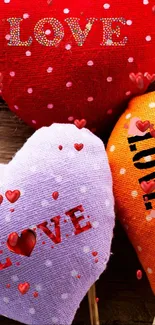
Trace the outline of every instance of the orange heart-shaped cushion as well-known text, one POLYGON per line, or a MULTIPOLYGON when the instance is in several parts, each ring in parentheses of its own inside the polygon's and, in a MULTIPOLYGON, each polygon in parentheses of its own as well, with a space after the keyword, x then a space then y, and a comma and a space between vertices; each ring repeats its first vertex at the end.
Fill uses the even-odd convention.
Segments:
POLYGON ((154 0, 119 0, 97 1, 87 0, 83 1, 63 0, 0 0, 0 90, 10 109, 26 122, 36 128, 46 125, 50 125, 54 122, 65 123, 83 119, 87 121, 87 127, 98 134, 104 129, 104 134, 110 130, 118 117, 126 107, 126 103, 131 97, 144 93, 148 87, 155 79, 155 13, 154 0))
POLYGON ((111 135, 107 148, 111 168, 113 176, 114 188, 114 192, 116 203, 116 207, 118 211, 118 216, 127 232, 130 239, 146 272, 153 290, 155 294, 155 92, 152 92, 134 99, 130 102, 128 108, 116 125, 111 135))

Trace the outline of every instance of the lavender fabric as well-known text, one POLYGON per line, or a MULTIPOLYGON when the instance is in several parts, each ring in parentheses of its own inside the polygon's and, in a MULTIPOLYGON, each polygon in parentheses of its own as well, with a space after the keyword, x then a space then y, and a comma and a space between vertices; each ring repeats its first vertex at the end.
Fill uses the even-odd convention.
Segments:
POLYGON ((112 191, 112 180, 106 152, 102 141, 85 128, 79 129, 73 125, 59 124, 54 124, 49 127, 44 127, 36 132, 25 144, 8 165, 0 165, 0 194, 3 198, 0 208, 0 314, 26 324, 49 325, 66 325, 71 324, 81 301, 91 286, 105 269, 109 259, 114 223, 114 201, 112 191), (36 236, 36 242, 29 256, 25 256, 27 249, 27 245, 33 246, 33 240, 29 238, 29 243, 21 237, 22 230, 27 230, 32 228, 32 234, 36 236), (12 233, 19 235, 18 241, 13 244, 10 238, 12 233), (6 265, 9 257, 11 265, 6 265), (21 248, 21 252, 17 251, 17 246, 21 248), (42 228, 37 227, 42 223, 42 228))

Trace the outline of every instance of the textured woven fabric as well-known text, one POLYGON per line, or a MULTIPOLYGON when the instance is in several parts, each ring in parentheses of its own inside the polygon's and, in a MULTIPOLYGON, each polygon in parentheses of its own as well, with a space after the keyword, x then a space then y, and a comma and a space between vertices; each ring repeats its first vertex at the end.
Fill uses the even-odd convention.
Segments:
POLYGON ((88 128, 98 133, 104 129, 104 134, 109 131, 125 108, 128 100, 135 95, 144 93, 149 85, 155 78, 155 13, 154 0, 145 1, 125 0, 111 0, 107 1, 99 0, 80 0, 76 1, 70 0, 32 0, 23 1, 19 0, 1 0, 0 7, 0 80, 3 96, 10 108, 14 112, 26 122, 36 128, 46 125, 50 125, 54 122, 65 123, 72 123, 76 119, 86 119, 88 128), (19 32, 13 28, 14 24, 13 20, 6 21, 14 17, 21 20, 19 26, 19 32), (42 27, 38 28, 38 22, 45 18, 42 27), (57 27, 52 20, 46 20, 55 18, 57 27), (73 17, 75 25, 70 21, 73 17), (29 42, 27 47, 26 42, 29 42))
POLYGON ((66 325, 70 324, 81 301, 91 285, 97 280, 106 267, 109 257, 114 224, 114 201, 112 191, 112 182, 110 170, 103 142, 86 129, 78 129, 74 125, 54 124, 50 127, 44 127, 37 131, 26 143, 7 166, 0 165, 0 260, 0 314, 27 324, 46 325, 66 325), (12 266, 7 259, 10 258, 12 266))
POLYGON ((112 133, 108 144, 107 151, 113 176, 114 188, 114 193, 116 201, 116 205, 118 212, 118 216, 122 223, 134 247, 150 281, 152 288, 155 294, 155 133, 153 123, 155 126, 155 92, 154 92, 138 97, 131 101, 125 113, 121 116, 112 133))

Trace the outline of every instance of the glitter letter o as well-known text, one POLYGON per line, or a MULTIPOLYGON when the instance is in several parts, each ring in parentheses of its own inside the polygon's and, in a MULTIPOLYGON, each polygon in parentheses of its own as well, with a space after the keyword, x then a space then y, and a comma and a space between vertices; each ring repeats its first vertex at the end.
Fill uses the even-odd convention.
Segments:
POLYGON ((64 29, 62 25, 57 19, 53 18, 44 18, 39 21, 38 22, 35 27, 34 30, 35 37, 38 42, 42 45, 47 46, 53 46, 57 47, 63 38, 64 36, 64 29), (52 40, 48 40, 45 34, 44 25, 46 24, 48 23, 52 26, 54 33, 54 39, 52 40))

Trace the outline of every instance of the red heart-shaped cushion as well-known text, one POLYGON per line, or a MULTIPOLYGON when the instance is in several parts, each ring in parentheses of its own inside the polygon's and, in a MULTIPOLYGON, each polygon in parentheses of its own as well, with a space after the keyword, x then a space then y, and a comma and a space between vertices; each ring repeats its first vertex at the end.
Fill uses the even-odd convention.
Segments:
POLYGON ((123 109, 127 99, 146 90, 149 84, 155 80, 155 12, 154 1, 116 0, 99 1, 81 0, 75 1, 69 0, 61 1, 51 0, 29 0, 25 1, 17 0, 1 0, 0 21, 0 84, 3 97, 14 112, 25 121, 36 128, 56 122, 64 122, 85 119, 89 128, 100 130, 111 126, 123 109))

